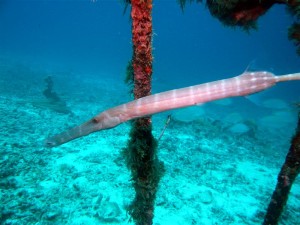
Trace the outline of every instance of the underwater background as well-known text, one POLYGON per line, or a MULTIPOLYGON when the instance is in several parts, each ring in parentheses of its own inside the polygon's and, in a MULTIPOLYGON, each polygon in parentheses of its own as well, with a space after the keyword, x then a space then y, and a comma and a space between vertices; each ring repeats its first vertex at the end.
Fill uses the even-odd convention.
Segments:
MULTIPOLYGON (((113 129, 99 132, 52 149, 43 147, 44 139, 85 121, 104 110, 131 100, 130 87, 125 84, 126 66, 132 55, 130 7, 126 10, 122 1, 112 0, 45 1, 41 0, 0 0, 0 7, 0 203, 0 224, 68 224, 72 225, 87 224, 132 224, 125 208, 134 197, 130 174, 121 151, 126 145, 130 128, 130 121, 113 129), (55 93, 54 103, 47 94, 50 89, 55 93)), ((279 84, 269 90, 250 96, 221 100, 198 106, 153 115, 153 135, 159 138, 169 114, 172 119, 158 144, 158 155, 165 165, 166 171, 159 185, 155 209, 154 225, 196 224, 203 225, 228 224, 261 224, 277 180, 277 176, 290 145, 290 140, 295 132, 300 96, 300 81, 279 84)), ((300 58, 293 43, 287 39, 287 30, 294 20, 284 6, 273 6, 258 22, 258 30, 245 31, 226 27, 210 15, 204 4, 187 4, 183 12, 176 0, 156 0, 153 4, 153 93, 236 76, 247 70, 266 70, 278 75, 300 72, 300 58)), ((292 225, 299 224, 300 208, 300 180, 298 176, 294 184, 280 224, 292 225)))

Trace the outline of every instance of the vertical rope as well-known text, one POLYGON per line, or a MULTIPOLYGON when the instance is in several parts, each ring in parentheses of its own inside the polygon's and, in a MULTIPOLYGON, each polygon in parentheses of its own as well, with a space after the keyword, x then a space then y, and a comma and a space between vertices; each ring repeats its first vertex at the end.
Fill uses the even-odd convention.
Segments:
MULTIPOLYGON (((130 134, 130 139, 127 147, 124 151, 126 157, 127 165, 130 169, 134 188, 136 193, 133 201, 128 207, 128 211, 135 223, 139 225, 149 225, 153 224, 154 210, 154 204, 158 185, 163 169, 162 163, 157 159, 156 151, 157 143, 152 134, 152 128, 151 117, 138 118, 133 122, 130 134)), ((134 95, 135 99, 151 95, 152 58, 152 0, 131 0, 132 35, 133 49, 133 55, 132 64, 134 75, 134 95)))
POLYGON ((300 113, 299 111, 298 120, 298 124, 295 136, 293 137, 290 148, 280 172, 277 179, 277 184, 268 207, 266 215, 264 220, 263 225, 277 225, 283 210, 287 202, 290 191, 293 184, 296 178, 300 171, 300 113))

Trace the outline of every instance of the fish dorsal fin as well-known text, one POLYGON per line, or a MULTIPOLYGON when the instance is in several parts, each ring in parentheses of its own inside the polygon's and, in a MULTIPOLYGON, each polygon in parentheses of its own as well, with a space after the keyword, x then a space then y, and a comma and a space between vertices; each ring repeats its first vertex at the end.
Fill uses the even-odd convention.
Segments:
POLYGON ((244 73, 248 72, 252 72, 257 70, 256 67, 257 67, 256 64, 256 60, 252 60, 247 66, 245 70, 244 69, 244 73))
POLYGON ((249 72, 264 71, 274 72, 273 71, 274 69, 273 68, 269 68, 266 66, 261 65, 260 63, 258 64, 256 59, 253 60, 249 63, 244 71, 244 73, 249 72))

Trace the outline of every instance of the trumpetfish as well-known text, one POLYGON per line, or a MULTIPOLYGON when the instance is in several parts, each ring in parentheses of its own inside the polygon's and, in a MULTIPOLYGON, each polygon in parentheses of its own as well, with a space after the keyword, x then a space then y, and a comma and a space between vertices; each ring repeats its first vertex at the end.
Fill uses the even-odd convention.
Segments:
POLYGON ((175 109, 186 107, 225 98, 241 96, 245 96, 259 92, 269 88, 280 82, 295 80, 300 80, 300 73, 289 74, 278 76, 276 76, 272 73, 264 71, 258 71, 254 72, 245 72, 240 75, 235 77, 206 83, 184 88, 176 89, 151 95, 137 99, 121 105, 106 110, 95 116, 86 122, 69 130, 49 138, 45 140, 45 146, 52 147, 60 145, 80 137, 88 135, 94 132, 107 129, 112 128, 122 123, 133 119, 151 115, 165 111, 175 109))

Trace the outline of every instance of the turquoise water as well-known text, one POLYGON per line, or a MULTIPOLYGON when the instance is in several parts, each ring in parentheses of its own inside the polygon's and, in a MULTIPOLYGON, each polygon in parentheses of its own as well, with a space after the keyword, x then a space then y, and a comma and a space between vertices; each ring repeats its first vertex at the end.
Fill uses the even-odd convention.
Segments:
MULTIPOLYGON (((124 82, 126 66, 132 54, 129 8, 123 15, 124 5, 117 1, 23 1, 12 0, 0 2, 0 152, 1 224, 131 224, 125 208, 134 197, 130 174, 120 153, 127 143, 130 123, 125 123, 113 129, 99 132, 52 149, 43 147, 44 139, 85 121, 104 110, 131 100, 129 89, 124 82), (45 95, 50 78, 53 83, 50 98, 45 95)), ((197 106, 153 115, 154 136, 159 138, 169 114, 173 118, 159 142, 158 153, 165 166, 166 172, 160 183, 156 202, 154 224, 168 225, 185 224, 211 225, 216 224, 261 224, 272 193, 276 184, 277 175, 284 160, 295 130, 298 110, 300 81, 277 84, 271 89, 254 96, 226 99, 197 106)), ((246 70, 264 69, 277 75, 299 72, 300 59, 293 44, 287 39, 287 28, 294 20, 281 5, 274 7, 257 22, 259 29, 248 34, 240 30, 224 27, 211 16, 203 4, 187 4, 184 14, 176 1, 155 1, 153 9, 153 35, 154 58, 153 93, 236 76, 246 70)), ((300 181, 298 176, 293 187, 280 224, 298 224, 300 201, 300 181)))

